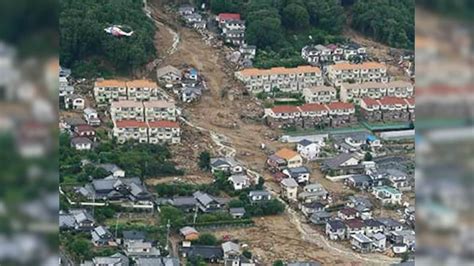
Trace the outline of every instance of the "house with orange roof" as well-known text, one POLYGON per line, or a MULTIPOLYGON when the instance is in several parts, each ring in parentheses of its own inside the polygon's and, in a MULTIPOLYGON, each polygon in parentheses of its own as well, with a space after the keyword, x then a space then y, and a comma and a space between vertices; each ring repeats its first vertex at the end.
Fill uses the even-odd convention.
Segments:
POLYGON ((140 102, 129 100, 122 100, 120 101, 115 101, 111 103, 110 107, 110 111, 111 117, 113 121, 130 120, 145 121, 144 112, 144 108, 142 102, 140 102))
POLYGON ((110 79, 110 80, 99 79, 95 82, 93 92, 94 90, 94 97, 98 105, 111 103, 113 101, 123 100, 127 100, 127 91, 126 82, 121 80, 115 80, 110 79))
POLYGON ((287 148, 283 148, 275 153, 276 156, 286 161, 286 164, 288 168, 302 167, 303 160, 301 156, 295 151, 287 148))
POLYGON ((304 128, 313 128, 317 127, 321 128, 329 126, 330 120, 329 111, 325 104, 313 103, 308 103, 299 107, 301 112, 300 116, 301 116, 304 128))
POLYGON ((112 133, 112 135, 116 138, 118 143, 122 144, 128 141, 134 141, 140 143, 148 143, 148 126, 146 122, 134 120, 122 120, 120 121, 114 121, 114 127, 112 133))
POLYGON ((147 101, 143 102, 144 109, 146 121, 154 121, 163 120, 172 121, 176 121, 177 114, 177 110, 174 101, 156 100, 151 101, 147 101))
POLYGON ((300 117, 301 115, 301 111, 298 106, 286 105, 280 105, 274 107, 265 109, 265 120, 267 125, 272 128, 295 127, 302 127, 302 122, 300 117))
POLYGON ((381 105, 377 99, 374 99, 366 97, 367 98, 363 98, 360 102, 360 107, 361 113, 365 120, 372 123, 374 122, 378 122, 382 121, 382 116, 381 105))
POLYGON ((408 111, 408 103, 403 98, 393 97, 384 97, 379 100, 380 106, 382 113, 382 120, 385 122, 408 122, 410 119, 410 114, 408 111))
POLYGON ((322 86, 324 82, 320 68, 312 66, 299 66, 294 68, 276 67, 269 69, 248 68, 235 73, 236 78, 243 82, 248 90, 254 93, 263 92, 269 92, 275 88, 280 90, 289 92, 294 91, 301 91, 306 88, 317 86, 322 86))
POLYGON ((348 62, 344 62, 340 61, 342 62, 337 62, 333 65, 328 66, 328 78, 331 84, 336 87, 340 87, 344 82, 352 83, 373 82, 383 82, 385 83, 389 81, 387 72, 387 68, 385 64, 376 62, 366 62, 359 64, 353 64, 348 62))
POLYGON ((159 88, 156 82, 149 80, 131 80, 133 81, 128 81, 126 82, 127 92, 127 96, 128 100, 145 101, 154 100, 158 100, 158 90, 159 88))

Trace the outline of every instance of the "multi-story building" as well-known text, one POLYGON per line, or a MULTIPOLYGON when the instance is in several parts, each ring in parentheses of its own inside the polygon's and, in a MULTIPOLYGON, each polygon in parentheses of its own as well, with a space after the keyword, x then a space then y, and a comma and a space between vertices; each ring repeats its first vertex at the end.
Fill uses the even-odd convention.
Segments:
POLYGON ((142 101, 157 100, 158 98, 158 91, 159 87, 158 86, 155 82, 148 80, 132 80, 134 81, 130 81, 126 82, 127 90, 127 99, 130 100, 142 101))
POLYGON ((333 102, 328 104, 316 104, 318 103, 305 104, 301 106, 278 106, 271 108, 265 109, 265 117, 267 125, 273 128, 289 127, 312 128, 318 127, 322 128, 327 126, 336 127, 350 126, 357 122, 355 115, 355 109, 354 104, 338 102, 333 102))
POLYGON ((365 48, 354 44, 342 46, 331 44, 326 46, 320 44, 316 45, 308 45, 302 48, 301 53, 302 58, 311 64, 315 64, 335 62, 342 60, 350 60, 357 56, 362 60, 365 60, 367 56, 367 53, 365 48))
POLYGON ((125 100, 127 99, 127 89, 125 81, 115 80, 96 80, 94 87, 94 97, 98 105, 99 104, 104 104, 112 102, 112 101, 125 100))
POLYGON ((329 111, 329 115, 331 119, 330 126, 335 128, 354 125, 357 121, 357 119, 355 115, 355 107, 353 104, 340 102, 333 102, 326 105, 326 106, 329 111))
POLYGON ((114 101, 129 100, 138 101, 142 101, 157 100, 159 97, 159 89, 158 85, 154 82, 149 80, 135 80, 131 81, 109 80, 99 80, 95 82, 94 89, 94 95, 95 99, 98 104, 105 104, 110 103, 114 101))
POLYGON ((329 103, 335 101, 337 101, 337 91, 335 88, 327 86, 317 86, 315 87, 307 88, 303 89, 303 95, 305 99, 305 102, 310 103, 329 103))
POLYGON ((148 124, 148 135, 150 144, 157 144, 168 143, 175 144, 180 142, 180 128, 178 123, 173 121, 167 121, 161 120, 163 121, 151 121, 147 122, 148 124))
POLYGON ((306 88, 317 86, 322 86, 324 83, 321 71, 318 67, 310 66, 299 66, 295 68, 289 68, 279 67, 268 69, 249 68, 235 73, 235 76, 244 83, 249 91, 256 92, 263 92, 261 91, 270 92, 272 89, 276 88, 283 91, 301 91, 306 88))
POLYGON ((377 99, 366 98, 362 99, 360 105, 361 109, 361 113, 365 120, 369 122, 406 122, 415 120, 415 102, 413 97, 409 98, 385 97, 377 100, 377 99))
POLYGON ((128 141, 135 141, 140 143, 161 144, 165 143, 175 144, 180 142, 180 128, 178 123, 173 121, 153 121, 147 122, 131 120, 114 121, 113 135, 117 140, 118 143, 124 143, 128 141))
POLYGON ((333 65, 328 66, 328 79, 334 86, 339 87, 345 82, 353 83, 372 82, 381 82, 385 83, 388 82, 387 68, 385 64, 374 62, 367 62, 359 64, 353 64, 345 62, 340 62, 333 65))
POLYGON ((120 101, 116 101, 111 103, 110 111, 112 120, 114 121, 129 120, 144 121, 144 107, 142 102, 140 102, 129 100, 124 100, 120 101))
POLYGON ((122 144, 128 141, 135 141, 141 143, 148 143, 148 126, 146 122, 133 120, 123 120, 114 122, 113 135, 117 140, 117 142, 122 144))
POLYGON ((158 101, 151 101, 143 102, 144 110, 146 121, 156 121, 161 120, 176 121, 177 112, 176 107, 174 102, 161 100, 156 100, 158 101))
POLYGON ((404 81, 393 81, 388 83, 376 82, 352 83, 342 83, 340 90, 340 95, 341 101, 346 102, 353 102, 359 104, 362 98, 366 98, 379 99, 386 96, 403 98, 406 97, 410 97, 414 95, 414 88, 412 83, 404 81))

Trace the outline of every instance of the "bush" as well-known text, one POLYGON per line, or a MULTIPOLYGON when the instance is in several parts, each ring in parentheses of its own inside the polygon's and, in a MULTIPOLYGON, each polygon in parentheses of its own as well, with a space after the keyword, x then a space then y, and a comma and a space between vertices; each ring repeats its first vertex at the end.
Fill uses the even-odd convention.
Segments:
POLYGON ((194 241, 194 244, 201 245, 206 245, 213 246, 217 244, 217 240, 215 236, 209 233, 204 233, 200 235, 198 240, 194 241))

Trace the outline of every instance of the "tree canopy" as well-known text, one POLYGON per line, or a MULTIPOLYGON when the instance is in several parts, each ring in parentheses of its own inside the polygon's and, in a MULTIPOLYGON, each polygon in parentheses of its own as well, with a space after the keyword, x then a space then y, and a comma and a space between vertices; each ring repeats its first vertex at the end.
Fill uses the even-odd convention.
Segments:
POLYGON ((144 65, 155 55, 154 38, 155 28, 152 21, 148 19, 142 9, 142 0, 84 0, 80 1, 60 0, 61 9, 59 21, 60 25, 60 60, 62 65, 72 68, 74 74, 81 76, 91 76, 117 72, 128 73, 133 69, 144 65), (104 28, 113 25, 126 25, 135 32, 131 37, 114 37, 104 32, 104 28))

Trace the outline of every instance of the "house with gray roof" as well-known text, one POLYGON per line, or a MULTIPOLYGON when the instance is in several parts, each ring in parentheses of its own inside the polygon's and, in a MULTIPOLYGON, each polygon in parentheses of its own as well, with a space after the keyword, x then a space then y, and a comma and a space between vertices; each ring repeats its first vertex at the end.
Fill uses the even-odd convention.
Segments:
POLYGON ((285 178, 280 183, 282 188, 281 193, 282 193, 282 197, 287 199, 289 200, 296 201, 297 199, 298 184, 297 183, 293 178, 285 178))
POLYGON ((221 210, 224 206, 224 204, 220 200, 200 191, 196 191, 193 195, 197 201, 199 209, 203 212, 212 212, 221 210))
POLYGON ((135 259, 135 265, 138 266, 178 266, 180 265, 179 260, 178 258, 174 257, 139 257, 135 259))
POLYGON ((91 150, 93 147, 93 141, 88 138, 84 137, 75 137, 70 140, 70 145, 77 150, 91 150))
POLYGON ((347 228, 344 222, 340 220, 330 220, 326 222, 326 231, 325 229, 326 234, 330 240, 342 240, 346 239, 346 234, 347 228))
POLYGON ((351 187, 361 190, 365 190, 369 189, 372 186, 373 182, 369 175, 363 174, 355 174, 353 175, 352 175, 346 179, 345 178, 345 183, 351 187))
POLYGON ((331 214, 326 211, 322 210, 323 211, 317 211, 311 214, 310 219, 309 217, 310 222, 317 225, 321 225, 327 223, 325 222, 329 221, 332 216, 331 215, 331 214))
POLYGON ((103 164, 101 164, 95 165, 98 167, 103 169, 113 176, 116 177, 125 177, 125 171, 115 164, 107 163, 103 164))
POLYGON ((371 252, 373 248, 372 244, 372 240, 366 236, 362 234, 354 234, 352 235, 351 236, 351 241, 352 247, 353 249, 362 253, 364 253, 371 252))
POLYGON ((238 219, 244 217, 246 213, 245 209, 240 207, 241 208, 229 208, 229 212, 232 216, 233 218, 238 219))
POLYGON ((304 187, 302 192, 298 194, 298 199, 303 202, 306 203, 323 200, 327 199, 327 198, 329 194, 327 191, 321 184, 317 183, 313 183, 305 186, 304 187))
POLYGON ((129 266, 129 258, 126 256, 120 253, 116 253, 110 256, 105 256, 95 257, 90 261, 86 261, 83 263, 79 265, 83 266, 95 266, 99 265, 116 266, 129 266))
POLYGON ((186 212, 194 212, 196 207, 198 206, 198 202, 196 198, 193 196, 176 196, 178 197, 173 197, 173 199, 171 201, 171 205, 182 210, 186 212))
POLYGON ((227 173, 234 174, 242 173, 244 169, 242 165, 235 160, 234 158, 230 157, 218 157, 214 158, 211 158, 210 163, 211 168, 211 172, 214 173, 217 171, 222 171, 227 173))
POLYGON ((250 179, 247 175, 241 174, 234 174, 236 175, 231 175, 228 179, 228 180, 233 186, 234 190, 241 190, 250 187, 250 179))
POLYGON ((182 71, 173 66, 169 65, 158 69, 157 70, 157 76, 158 80, 161 80, 169 82, 178 81, 180 81, 182 77, 182 71))
POLYGON ((217 246, 195 245, 190 245, 192 246, 182 248, 182 256, 186 258, 195 258, 199 257, 203 259, 205 261, 211 263, 219 263, 223 261, 224 254, 221 246, 217 246))
POLYGON ((105 227, 103 226, 98 226, 91 231, 92 241, 95 246, 108 246, 114 239, 111 232, 105 227))
POLYGON ((326 207, 326 205, 320 202, 314 201, 316 202, 304 203, 300 205, 301 212, 308 217, 310 217, 313 213, 317 212, 324 211, 326 207))
POLYGON ((362 159, 360 155, 355 153, 342 153, 337 156, 329 159, 324 160, 321 166, 321 170, 326 173, 333 175, 359 174, 364 173, 365 166, 360 163, 361 159, 362 159))
POLYGON ((114 201, 125 200, 134 202, 139 201, 147 201, 151 200, 151 194, 148 192, 140 179, 136 177, 132 178, 118 178, 112 176, 102 179, 95 179, 91 182, 82 187, 76 189, 77 193, 90 200, 105 200, 114 201))
POLYGON ((300 184, 306 184, 309 180, 310 176, 310 172, 308 168, 304 166, 300 166, 302 167, 287 168, 283 170, 283 173, 289 177, 294 179, 300 184))

